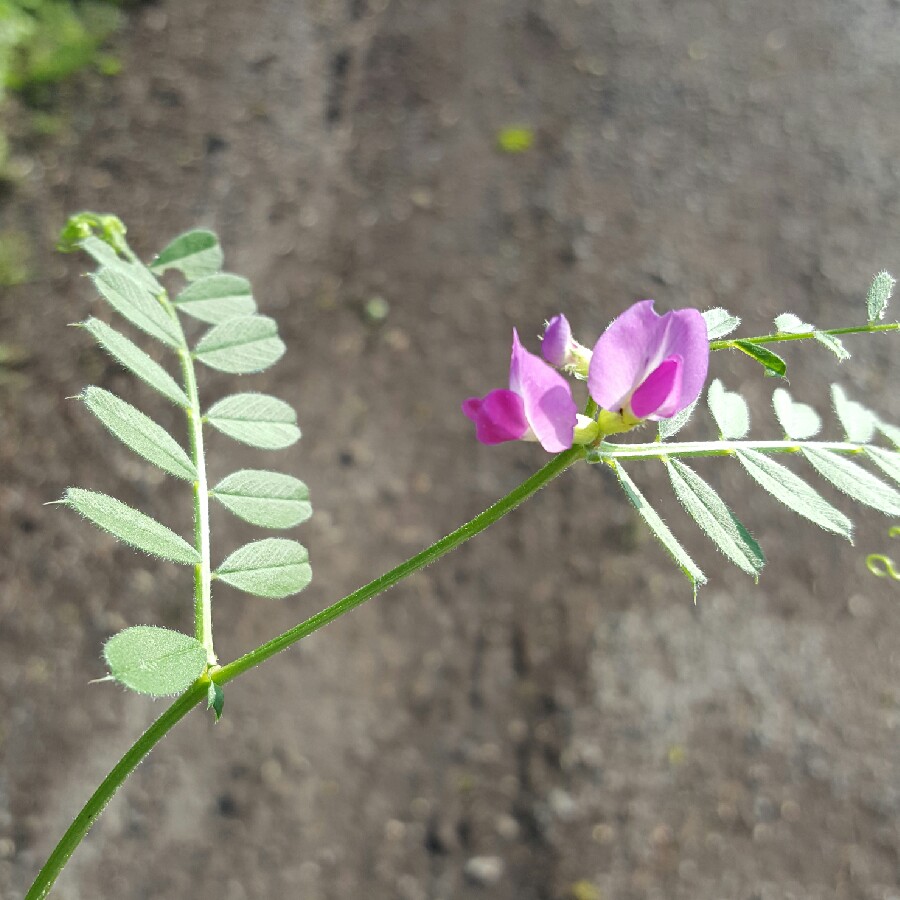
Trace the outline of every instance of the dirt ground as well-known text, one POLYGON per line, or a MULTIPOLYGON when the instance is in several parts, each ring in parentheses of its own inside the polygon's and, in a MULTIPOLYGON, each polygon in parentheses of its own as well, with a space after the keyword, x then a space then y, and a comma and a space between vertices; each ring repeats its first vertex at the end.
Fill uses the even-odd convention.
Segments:
MULTIPOLYGON (((70 819, 111 765, 164 706, 102 683, 101 642, 129 623, 192 628, 189 572, 135 555, 48 502, 72 484, 110 492, 189 532, 186 492, 117 446, 71 397, 89 382, 120 392, 181 435, 177 413, 126 377, 69 324, 98 309, 79 260, 51 252, 64 216, 83 207, 118 212, 128 223, 133 245, 147 258, 175 232, 203 223, 220 232, 230 269, 251 277, 262 311, 277 318, 290 352, 272 371, 239 380, 240 389, 268 390, 297 405, 305 437, 296 448, 270 456, 210 437, 213 479, 246 464, 290 470, 309 483, 317 514, 296 535, 309 546, 316 579, 299 597, 276 603, 217 588, 214 608, 218 652, 227 661, 363 583, 474 515, 545 461, 536 445, 478 446, 458 403, 505 382, 511 327, 534 341, 544 318, 564 309, 586 343, 632 300, 653 295, 660 308, 724 305, 745 317, 745 334, 763 333, 786 308, 823 327, 858 322, 871 273, 900 265, 899 4, 894 0, 454 0, 169 0, 136 9, 118 42, 125 73, 112 81, 85 76, 59 92, 62 133, 26 142, 27 178, 1 199, 0 226, 24 228, 36 244, 35 282, 0 295, 0 340, 25 356, 0 389, 0 897, 19 898, 70 819), (496 133, 512 123, 535 129, 535 147, 519 156, 497 152, 496 133), (390 305, 382 323, 364 315, 374 297, 390 305)), ((196 712, 153 753, 113 801, 56 886, 59 900, 348 900, 644 900, 898 900, 900 896, 900 606, 896 586, 868 575, 865 554, 890 550, 887 520, 836 499, 859 525, 852 547, 755 495, 736 465, 714 461, 696 467, 721 490, 767 551, 770 563, 757 586, 720 559, 673 502, 658 464, 630 469, 711 578, 695 609, 687 584, 640 526, 608 474, 582 465, 472 544, 227 688, 223 722, 196 712)), ((786 350, 793 394, 826 412, 829 381, 900 421, 895 339, 847 339, 855 358, 841 366, 822 348, 786 350)), ((716 357, 713 372, 754 399, 754 434, 778 436, 765 381, 750 360, 716 357)), ((213 519, 215 557, 259 533, 224 514, 213 519)), ((236 389, 234 377, 205 379, 207 400, 236 389)), ((705 413, 693 433, 713 435, 705 413)))

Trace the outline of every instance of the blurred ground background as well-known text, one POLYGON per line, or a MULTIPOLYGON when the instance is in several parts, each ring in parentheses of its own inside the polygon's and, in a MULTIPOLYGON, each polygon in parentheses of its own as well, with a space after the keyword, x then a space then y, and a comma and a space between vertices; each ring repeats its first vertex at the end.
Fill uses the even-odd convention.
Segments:
MULTIPOLYGON (((115 211, 128 222, 132 244, 147 258, 177 232, 201 223, 221 233, 228 268, 251 277, 263 312, 277 317, 290 352, 277 367, 239 387, 271 391, 297 406, 305 436, 296 449, 267 457, 211 435, 212 478, 251 463, 289 470, 309 482, 317 514, 297 534, 310 548, 316 580, 300 597, 277 603, 216 589, 217 648, 226 661, 361 584, 476 513, 544 462, 537 446, 479 447, 459 401, 505 383, 511 326, 534 341, 544 318, 562 309, 587 343, 630 301, 653 295, 659 308, 724 305, 745 317, 745 335, 765 332, 784 309, 824 327, 859 321, 871 273, 900 265, 899 4, 894 0, 636 0, 615 4, 589 0, 170 0, 132 9, 112 47, 124 70, 114 79, 84 73, 55 92, 52 112, 65 126, 17 145, 21 180, 3 193, 0 223, 29 237, 31 282, 0 293, 0 337, 15 352, 0 389, 0 897, 20 897, 71 817, 117 758, 164 706, 88 680, 102 676, 101 642, 126 624, 151 623, 190 630, 190 573, 131 553, 48 502, 72 484, 108 491, 189 532, 186 493, 117 446, 71 397, 89 382, 117 391, 181 434, 179 415, 124 375, 69 324, 99 310, 78 260, 51 251, 65 215, 83 208, 115 211), (534 129, 535 146, 518 156, 497 151, 497 132, 512 124, 534 129), (373 297, 389 304, 384 322, 365 317, 373 297)), ((607 473, 580 467, 474 543, 228 688, 223 722, 194 713, 142 766, 110 806, 57 885, 59 900, 322 898, 551 900, 900 898, 900 673, 898 589, 865 571, 865 553, 890 551, 888 521, 837 501, 859 523, 855 548, 755 496, 735 463, 696 466, 729 499, 770 556, 759 587, 726 566, 672 501, 659 465, 630 468, 711 577, 695 609, 686 583, 641 528, 607 473)), ((854 359, 840 367, 824 348, 787 349, 791 392, 827 414, 826 383, 836 380, 898 422, 896 341, 848 338, 854 359)), ((714 372, 754 400, 754 434, 776 436, 770 389, 751 360, 716 357, 714 372)), ((213 521, 218 558, 255 532, 221 513, 213 521)), ((200 387, 209 400, 235 388, 234 378, 210 378, 200 387)), ((693 433, 712 434, 704 413, 693 433)))

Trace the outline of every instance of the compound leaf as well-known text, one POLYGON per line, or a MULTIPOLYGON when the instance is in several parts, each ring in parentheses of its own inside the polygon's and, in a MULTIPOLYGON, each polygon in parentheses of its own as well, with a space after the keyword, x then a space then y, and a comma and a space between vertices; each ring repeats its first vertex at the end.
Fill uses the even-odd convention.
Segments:
POLYGON ((291 445, 299 439, 301 433, 296 423, 296 413, 290 405, 274 397, 258 393, 242 393, 226 397, 214 404, 206 414, 206 421, 216 429, 234 439, 261 449, 281 449, 291 445))
POLYGON ((273 598, 282 598, 302 590, 310 583, 312 575, 306 548, 294 541, 277 538, 269 538, 243 546, 229 556, 215 572, 215 577, 239 589, 258 596, 273 598))
POLYGON ((235 317, 251 315, 256 312, 256 304, 253 297, 250 282, 241 276, 228 273, 217 273, 199 279, 191 283, 172 301, 179 310, 201 321, 215 325, 235 317))
POLYGON ((95 318, 90 318, 82 325, 111 356, 140 379, 177 405, 186 408, 189 404, 189 399, 172 377, 146 353, 125 336, 105 323, 95 318))
POLYGON ((183 341, 183 334, 177 321, 168 315, 156 298, 138 281, 116 269, 102 268, 92 276, 95 285, 100 293, 116 311, 137 327, 156 339, 173 348, 179 347, 183 341))
POLYGON ((835 384, 832 387, 832 395, 835 411, 844 429, 848 440, 854 443, 866 444, 871 440, 878 426, 878 417, 870 410, 858 403, 849 399, 839 385, 835 384))
POLYGON ((707 401, 711 412, 719 428, 723 438, 730 440, 738 440, 744 438, 748 432, 750 427, 749 410, 746 402, 739 393, 727 391, 719 379, 715 379, 711 384, 707 396, 707 401))
POLYGON ((826 530, 843 536, 852 541, 852 524, 846 516, 830 504, 817 492, 804 481, 787 468, 756 451, 748 449, 736 450, 736 455, 747 472, 757 483, 790 509, 826 530))
POLYGON ((664 459, 675 494, 688 512, 725 557, 756 580, 765 563, 765 558, 759 545, 746 528, 737 519, 715 491, 695 472, 677 459, 664 459))
POLYGON ((201 562, 201 557, 195 548, 165 526, 148 516, 107 495, 78 488, 69 488, 62 501, 103 530, 124 542, 141 551, 182 564, 193 565, 201 562))
POLYGON ((784 377, 786 372, 786 364, 782 358, 773 352, 761 346, 745 340, 734 340, 734 346, 757 361, 764 367, 766 376, 784 377))
POLYGON ((274 320, 268 317, 253 315, 229 319, 211 329, 201 338, 194 351, 195 357, 212 368, 232 374, 246 374, 262 371, 278 361, 285 352, 285 346, 277 334, 277 326, 274 320))
POLYGON ((615 463, 614 468, 620 483, 628 499, 654 535, 673 559, 691 583, 695 601, 698 586, 706 583, 707 579, 656 512, 648 503, 620 464, 615 463))
POLYGON ((135 626, 118 633, 105 643, 103 653, 113 679, 136 692, 158 697, 175 695, 184 692, 204 671, 208 662, 204 645, 191 636, 157 626, 135 626))
POLYGON ((818 414, 811 406, 793 401, 789 393, 784 388, 777 388, 773 394, 772 402, 778 420, 787 436, 794 440, 805 440, 817 434, 821 427, 821 420, 818 414))
POLYGON ((900 495, 895 489, 855 463, 848 459, 818 448, 802 447, 802 453, 818 472, 839 490, 861 503, 892 516, 900 515, 900 495))
POLYGON ((739 326, 741 321, 739 317, 733 315, 728 311, 723 308, 714 308, 706 311, 702 314, 707 326, 708 338, 710 341, 721 338, 731 333, 739 326))
POLYGON ((176 477, 192 482, 197 476, 196 468, 182 447, 158 424, 134 407, 106 390, 96 387, 87 387, 81 397, 89 409, 112 434, 140 456, 176 477))
POLYGON ((241 470, 228 476, 218 483, 211 493, 216 499, 237 516, 257 526, 283 529, 293 527, 307 520, 312 514, 308 488, 302 481, 290 475, 262 470, 241 470))
POLYGON ((173 268, 180 271, 189 282, 218 272, 223 262, 223 254, 217 236, 209 230, 198 229, 189 231, 173 239, 159 254, 150 265, 152 271, 161 273, 173 268))

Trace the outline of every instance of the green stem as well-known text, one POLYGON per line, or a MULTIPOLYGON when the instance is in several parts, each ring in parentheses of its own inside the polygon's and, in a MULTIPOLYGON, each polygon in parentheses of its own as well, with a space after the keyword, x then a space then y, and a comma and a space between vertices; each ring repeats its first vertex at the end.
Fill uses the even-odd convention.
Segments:
MULTIPOLYGON (((517 507, 586 454, 583 447, 575 447, 557 455, 540 470, 486 510, 433 545, 303 622, 224 667, 213 672, 212 676, 216 683, 223 684, 256 666, 438 559, 487 528, 517 507)), ((106 777, 71 824, 36 878, 24 900, 36 900, 46 897, 64 866, 116 791, 152 748, 193 708, 207 696, 209 677, 204 676, 173 703, 132 746, 106 777)))
POLYGON ((762 453, 798 453, 804 448, 824 450, 837 453, 856 454, 863 452, 863 445, 847 442, 768 441, 730 441, 669 443, 657 441, 643 444, 621 444, 601 443, 588 451, 587 459, 591 464, 616 459, 662 459, 666 457, 693 457, 730 456, 741 450, 755 450, 762 453))
POLYGON ((819 334, 838 336, 851 334, 889 332, 900 330, 900 323, 889 323, 878 325, 872 324, 826 330, 818 330, 793 334, 794 333, 783 333, 745 338, 710 341, 710 350, 736 349, 736 341, 740 340, 746 343, 759 344, 777 343, 781 342, 814 339, 819 334))

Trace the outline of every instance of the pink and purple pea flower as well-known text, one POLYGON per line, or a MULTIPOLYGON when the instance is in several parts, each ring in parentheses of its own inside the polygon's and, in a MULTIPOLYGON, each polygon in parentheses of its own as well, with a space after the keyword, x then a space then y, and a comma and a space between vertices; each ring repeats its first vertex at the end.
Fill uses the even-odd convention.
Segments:
POLYGON ((470 398, 463 403, 463 413, 475 423, 477 440, 488 445, 513 440, 537 440, 548 452, 559 452, 572 446, 578 415, 569 383, 552 366, 565 367, 587 362, 588 392, 601 409, 621 417, 627 428, 644 420, 656 421, 671 417, 691 404, 699 395, 707 376, 709 353, 707 330, 703 316, 695 309, 674 310, 661 316, 654 311, 652 299, 636 303, 614 320, 597 341, 591 354, 573 340, 570 326, 564 315, 555 316, 547 325, 542 344, 543 360, 525 349, 514 330, 509 389, 495 389, 482 398, 470 398))

